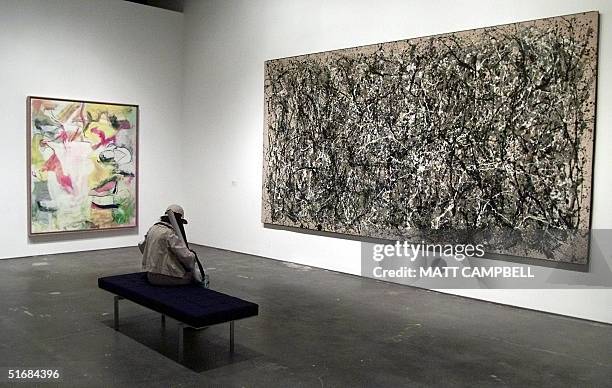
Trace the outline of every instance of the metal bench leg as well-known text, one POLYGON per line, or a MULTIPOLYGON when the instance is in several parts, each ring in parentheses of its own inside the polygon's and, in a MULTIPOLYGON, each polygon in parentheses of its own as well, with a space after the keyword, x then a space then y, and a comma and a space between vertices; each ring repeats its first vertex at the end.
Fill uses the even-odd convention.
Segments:
POLYGON ((117 330, 118 330, 119 324, 119 300, 123 299, 122 297, 118 296, 114 296, 114 329, 117 330))
POLYGON ((178 325, 178 361, 181 362, 183 361, 184 345, 184 324, 180 323, 178 325))
POLYGON ((230 321, 230 353, 234 353, 234 321, 230 321))

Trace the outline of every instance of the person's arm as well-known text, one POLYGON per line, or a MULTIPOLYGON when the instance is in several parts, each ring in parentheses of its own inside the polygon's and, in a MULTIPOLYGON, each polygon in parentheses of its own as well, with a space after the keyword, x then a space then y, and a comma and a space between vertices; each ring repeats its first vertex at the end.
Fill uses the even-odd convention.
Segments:
POLYGON ((138 245, 140 252, 144 254, 144 252, 146 245, 146 241, 147 235, 145 235, 144 240, 139 243, 138 245))
POLYGON ((195 255, 185 244, 175 233, 171 233, 168 240, 169 248, 184 266, 186 268, 191 271, 195 270, 194 269, 195 261, 195 255))

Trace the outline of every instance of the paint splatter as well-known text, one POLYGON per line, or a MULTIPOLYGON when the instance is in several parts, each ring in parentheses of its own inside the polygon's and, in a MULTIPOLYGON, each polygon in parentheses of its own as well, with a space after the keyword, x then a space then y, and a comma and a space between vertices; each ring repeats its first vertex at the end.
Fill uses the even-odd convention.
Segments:
POLYGON ((266 65, 263 209, 263 223, 364 236, 394 239, 484 243, 487 251, 559 261, 586 263, 589 242, 581 232, 589 229, 594 128, 598 16, 597 12, 575 15, 268 61, 266 65))

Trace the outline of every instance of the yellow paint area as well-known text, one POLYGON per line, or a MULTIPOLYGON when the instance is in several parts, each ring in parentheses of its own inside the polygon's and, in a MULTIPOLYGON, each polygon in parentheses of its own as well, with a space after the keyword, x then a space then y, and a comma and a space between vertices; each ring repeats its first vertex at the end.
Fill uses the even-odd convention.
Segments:
POLYGON ((115 135, 117 131, 112 127, 111 123, 107 119, 104 115, 99 122, 91 122, 88 129, 85 134, 85 139, 93 144, 98 144, 101 140, 98 134, 92 132, 91 129, 96 128, 104 133, 107 139, 115 135))
POLYGON ((109 179, 114 176, 114 167, 111 165, 104 164, 99 161, 97 153, 92 153, 89 157, 93 164, 94 168, 92 172, 88 177, 88 181, 90 189, 96 188, 101 184, 109 179))
POLYGON ((42 181, 47 181, 47 172, 42 170, 42 168, 46 160, 40 151, 40 141, 43 140, 43 136, 39 134, 34 134, 32 138, 30 146, 31 152, 31 163, 32 171, 36 173, 37 178, 42 181))
POLYGON ((65 106, 60 112, 57 116, 57 118, 60 122, 65 123, 75 112, 77 110, 80 108, 80 103, 70 103, 65 106))
POLYGON ((91 221, 95 224, 100 228, 106 228, 114 226, 112 211, 107 209, 102 209, 92 208, 90 213, 91 217, 91 221))
POLYGON ((85 104, 85 110, 91 115, 94 120, 106 113, 109 116, 115 116, 119 119, 125 119, 127 115, 131 112, 132 108, 133 107, 115 105, 93 104, 85 104))
POLYGON ((34 134, 32 138, 30 146, 31 146, 31 163, 32 167, 37 169, 41 168, 45 161, 40 149, 39 145, 42 139, 43 141, 43 136, 39 134, 34 134))

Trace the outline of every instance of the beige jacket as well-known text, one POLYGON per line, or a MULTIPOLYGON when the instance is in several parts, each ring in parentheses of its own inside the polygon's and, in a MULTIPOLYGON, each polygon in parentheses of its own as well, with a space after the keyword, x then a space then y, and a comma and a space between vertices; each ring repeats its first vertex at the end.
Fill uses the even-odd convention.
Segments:
POLYGON ((181 278, 185 276, 187 270, 195 271, 195 254, 189 250, 185 244, 177 235, 170 224, 165 222, 159 222, 151 227, 145 236, 145 240, 139 244, 139 248, 143 255, 142 267, 143 271, 161 274, 169 276, 181 278))

